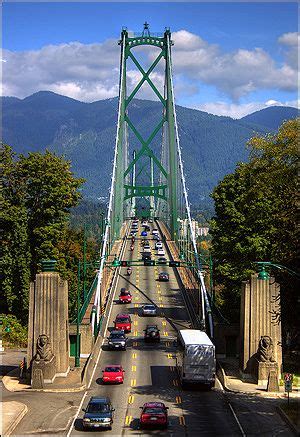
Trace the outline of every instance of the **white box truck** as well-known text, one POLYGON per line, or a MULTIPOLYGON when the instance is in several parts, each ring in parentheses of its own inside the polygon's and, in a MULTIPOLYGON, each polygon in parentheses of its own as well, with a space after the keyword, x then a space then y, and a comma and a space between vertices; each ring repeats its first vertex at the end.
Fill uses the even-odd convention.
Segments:
POLYGON ((215 382, 216 366, 215 349, 214 345, 206 333, 203 331, 190 329, 179 330, 177 340, 178 350, 176 357, 176 363, 182 386, 189 384, 202 384, 210 388, 214 387, 215 382))

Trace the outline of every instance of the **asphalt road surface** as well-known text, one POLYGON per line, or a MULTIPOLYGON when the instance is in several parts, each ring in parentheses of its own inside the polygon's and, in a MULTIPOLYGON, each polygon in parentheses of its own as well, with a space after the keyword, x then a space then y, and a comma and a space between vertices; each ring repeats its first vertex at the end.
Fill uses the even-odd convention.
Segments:
MULTIPOLYGON (((112 307, 108 323, 108 330, 112 327, 116 315, 121 312, 131 313, 133 321, 132 332, 128 335, 129 339, 127 351, 108 351, 104 344, 94 376, 89 389, 84 392, 64 393, 9 392, 1 386, 3 400, 15 400, 27 404, 28 412, 14 431, 13 435, 85 435, 107 434, 113 436, 138 435, 156 435, 196 437, 201 436, 267 436, 292 436, 291 431, 275 411, 275 400, 265 399, 249 394, 223 392, 219 384, 210 391, 190 390, 182 390, 176 372, 174 355, 176 351, 173 342, 176 337, 176 329, 190 327, 190 320, 173 269, 169 267, 142 267, 134 267, 131 277, 126 276, 126 267, 121 269, 115 291, 115 301, 112 307), (87 405, 89 397, 97 395, 110 397, 115 411, 114 423, 112 431, 84 431, 82 427, 83 408, 87 405), (170 425, 167 431, 139 429, 140 408, 146 401, 163 401, 169 408, 170 425), (121 364, 126 370, 124 384, 111 386, 102 384, 101 371, 107 364, 121 364), (145 344, 143 338, 143 330, 148 322, 159 325, 161 336, 161 344, 145 344), (141 317, 140 310, 142 305, 149 302, 154 303, 159 307, 158 317, 141 317), (133 295, 133 303, 120 305, 117 301, 120 289, 125 286, 130 289, 133 295), (161 283, 157 279, 160 271, 167 271, 170 275, 170 281, 161 283)), ((134 252, 129 251, 130 241, 126 244, 124 259, 140 259, 142 250, 141 240, 136 240, 134 252)), ((156 259, 155 242, 151 239, 152 257, 156 259)))
MULTIPOLYGON (((134 267, 131 277, 126 276, 126 267, 122 268, 117 282, 114 302, 108 324, 108 330, 113 327, 113 321, 118 313, 130 313, 133 323, 132 330, 128 337, 127 351, 110 351, 103 345, 98 365, 89 391, 81 407, 85 408, 90 397, 98 395, 109 397, 115 409, 114 423, 112 431, 105 430, 101 432, 119 436, 128 435, 169 435, 188 436, 207 435, 211 436, 222 435, 241 435, 238 425, 221 390, 215 388, 211 391, 182 391, 178 378, 175 365, 175 348, 173 343, 176 337, 176 330, 190 327, 190 321, 173 269, 167 266, 140 266, 134 267), (167 431, 157 430, 140 430, 139 425, 140 406, 149 401, 163 401, 169 408, 169 427, 167 431), (101 379, 102 369, 108 364, 121 364, 125 370, 125 379, 122 385, 103 385, 101 379), (160 344, 145 344, 143 337, 143 331, 148 323, 157 324, 160 330, 161 338, 160 344), (144 303, 155 303, 160 310, 156 317, 142 317, 140 309, 144 303), (131 304, 119 304, 117 300, 121 287, 127 287, 132 293, 133 299, 131 304), (170 282, 158 282, 158 275, 160 271, 167 271, 170 276, 170 282)), ((123 259, 140 259, 142 251, 141 238, 140 236, 135 242, 134 252, 130 251, 130 243, 128 239, 123 259)), ((94 435, 95 431, 91 430, 83 431, 82 424, 83 413, 80 408, 79 414, 74 423, 71 435, 94 435)), ((155 242, 148 232, 153 259, 157 258, 155 242)), ((139 227, 138 237, 142 228, 139 227)))

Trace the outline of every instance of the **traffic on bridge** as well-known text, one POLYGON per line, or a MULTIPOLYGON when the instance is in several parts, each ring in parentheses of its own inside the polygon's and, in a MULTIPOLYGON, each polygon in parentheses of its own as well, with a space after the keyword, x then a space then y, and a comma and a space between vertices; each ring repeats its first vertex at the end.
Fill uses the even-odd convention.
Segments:
MULTIPOLYGON (((178 331, 189 330, 194 332, 189 314, 185 305, 185 296, 174 268, 167 266, 170 259, 168 246, 162 241, 162 236, 155 223, 140 220, 131 222, 124 245, 123 258, 129 261, 145 257, 155 261, 156 266, 140 266, 132 267, 132 272, 128 275, 128 267, 119 267, 118 275, 114 289, 112 290, 113 302, 106 325, 99 359, 90 388, 85 395, 69 435, 93 435, 95 429, 112 428, 113 435, 143 435, 147 432, 162 432, 166 427, 168 435, 216 435, 222 431, 226 435, 240 435, 238 425, 222 394, 220 383, 216 382, 216 388, 209 390, 215 383, 215 355, 213 349, 211 362, 205 358, 205 354, 191 356, 191 362, 184 371, 193 373, 189 390, 182 390, 182 382, 177 366, 181 354, 178 343, 178 331), (131 296, 125 300, 122 295, 131 296)), ((209 347, 204 344, 205 351, 206 355, 209 347)))

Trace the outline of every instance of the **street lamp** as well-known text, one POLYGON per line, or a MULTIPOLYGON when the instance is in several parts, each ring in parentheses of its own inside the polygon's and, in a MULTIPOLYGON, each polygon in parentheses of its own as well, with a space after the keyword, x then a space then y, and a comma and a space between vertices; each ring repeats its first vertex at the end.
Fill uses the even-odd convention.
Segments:
POLYGON ((80 323, 80 259, 78 262, 77 282, 77 314, 76 333, 76 348, 75 363, 75 367, 80 367, 80 327, 79 329, 80 323))
POLYGON ((120 260, 116 257, 118 256, 116 254, 112 263, 112 266, 115 267, 119 267, 121 264, 120 260))
POLYGON ((265 266, 274 267, 280 270, 283 270, 290 274, 299 278, 300 278, 300 273, 293 270, 287 267, 277 263, 273 263, 269 261, 261 261, 259 262, 255 262, 260 268, 260 270, 258 274, 258 279, 267 280, 270 278, 269 273, 266 271, 265 266))

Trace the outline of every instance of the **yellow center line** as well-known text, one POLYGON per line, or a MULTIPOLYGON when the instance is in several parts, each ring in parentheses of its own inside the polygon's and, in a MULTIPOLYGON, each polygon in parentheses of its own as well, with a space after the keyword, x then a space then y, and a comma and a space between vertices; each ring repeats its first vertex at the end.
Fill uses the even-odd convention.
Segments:
POLYGON ((158 299, 160 301, 162 301, 163 299, 160 295, 158 299))
POLYGON ((133 359, 137 358, 137 354, 136 353, 132 353, 132 357, 133 359))
POLYGON ((132 365, 132 372, 136 372, 136 365, 132 365))
POLYGON ((166 347, 169 347, 170 346, 170 342, 168 341, 166 341, 165 344, 166 347))
POLYGON ((165 306, 163 304, 159 304, 159 307, 162 308, 165 306))
POLYGON ((138 325, 138 321, 134 321, 134 326, 137 326, 138 325))
POLYGON ((130 424, 132 420, 132 416, 126 416, 125 421, 125 425, 130 425, 130 424))
POLYGON ((174 386, 178 386, 179 384, 178 385, 178 380, 177 379, 173 379, 173 381, 172 381, 174 386))
POLYGON ((182 398, 180 396, 176 396, 176 402, 177 404, 181 404, 182 402, 182 398))
POLYGON ((166 324, 166 321, 162 321, 162 325, 165 326, 166 326, 167 322, 166 324))
POLYGON ((128 398, 128 404, 133 404, 134 400, 134 395, 130 395, 128 398))
POLYGON ((131 379, 131 387, 135 387, 136 385, 136 379, 131 379))
POLYGON ((138 308, 136 307, 140 306, 136 303, 134 305, 134 307, 138 308))
POLYGON ((163 334, 164 336, 168 336, 168 332, 166 331, 164 331, 163 334))
POLYGON ((134 331, 134 336, 137 337, 138 335, 138 331, 134 331))
POLYGON ((180 425, 185 426, 185 420, 184 416, 179 416, 179 421, 180 425))
POLYGON ((168 352, 167 357, 168 359, 172 359, 173 357, 173 355, 169 353, 168 352))
POLYGON ((137 342, 133 342, 133 347, 136 347, 137 346, 137 342))

